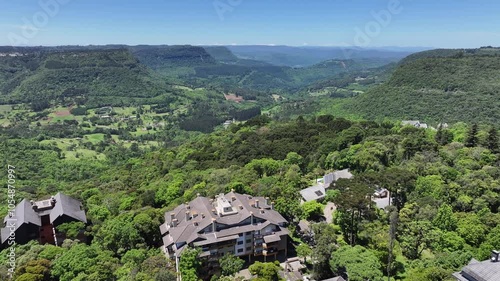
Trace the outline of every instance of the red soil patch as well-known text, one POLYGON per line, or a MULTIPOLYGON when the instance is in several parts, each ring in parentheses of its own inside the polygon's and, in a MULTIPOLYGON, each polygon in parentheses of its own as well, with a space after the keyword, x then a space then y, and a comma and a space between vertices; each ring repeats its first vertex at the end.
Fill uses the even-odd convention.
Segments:
POLYGON ((233 101, 237 103, 239 103, 245 100, 244 99, 244 98, 240 96, 238 96, 234 94, 224 94, 225 99, 229 101, 233 101))
POLYGON ((62 117, 71 115, 70 111, 68 110, 63 110, 55 112, 55 115, 59 117, 62 117))
POLYGON ((54 114, 59 117, 62 117, 71 115, 70 111, 73 107, 72 105, 70 108, 69 106, 67 110, 63 110, 55 112, 54 114))

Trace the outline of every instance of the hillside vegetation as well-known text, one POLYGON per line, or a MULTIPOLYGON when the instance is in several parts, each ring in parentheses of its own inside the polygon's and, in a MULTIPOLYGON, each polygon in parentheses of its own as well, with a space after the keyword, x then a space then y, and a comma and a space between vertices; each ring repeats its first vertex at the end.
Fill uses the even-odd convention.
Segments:
MULTIPOLYGON (((500 181, 498 133, 488 126, 472 127, 456 126, 440 132, 400 126, 394 123, 354 122, 326 115, 308 120, 303 118, 288 122, 273 122, 264 116, 209 134, 185 138, 179 146, 147 149, 115 143, 111 137, 104 136, 93 145, 83 145, 104 155, 96 160, 84 157, 72 158, 53 141, 39 142, 33 137, 20 137, 10 129, 0 129, 0 158, 3 165, 15 165, 17 198, 39 199, 60 191, 83 201, 90 225, 71 226, 76 232, 84 228, 91 242, 66 241, 62 247, 33 243, 15 248, 18 267, 15 280, 103 280, 141 280, 146 281, 175 280, 175 265, 158 250, 162 242, 158 226, 164 221, 164 213, 196 197, 197 193, 210 197, 234 189, 238 192, 268 197, 275 202, 275 209, 290 221, 290 234, 298 253, 307 253, 307 260, 316 262, 308 270, 318 280, 346 274, 359 280, 385 281, 389 273, 394 280, 418 281, 425 280, 448 281, 451 274, 474 258, 481 260, 488 259, 491 249, 500 248, 499 232, 500 181), (300 205, 300 191, 328 171, 349 168, 355 176, 353 180, 340 180, 325 200, 338 206, 333 220, 312 225, 313 240, 302 240, 295 224, 301 219, 315 220, 325 206, 314 202, 315 209, 307 208, 308 204, 300 205), (382 211, 366 201, 379 185, 390 189, 394 205, 382 211), (395 236, 388 235, 390 227, 395 236)), ((0 254, 0 279, 5 280, 7 253, 7 249, 0 254)), ((183 280, 211 279, 203 268, 191 268, 200 277, 183 280)), ((7 192, 0 193, 0 201, 7 201, 7 192)), ((6 215, 6 205, 0 206, 0 215, 6 215)))
POLYGON ((374 119, 388 117, 399 119, 418 119, 430 122, 478 122, 499 123, 500 117, 500 56, 492 50, 484 50, 475 51, 440 50, 413 55, 402 62, 393 73, 390 79, 385 83, 352 100, 345 109, 358 112, 366 118, 374 119))
POLYGON ((52 103, 57 100, 68 98, 78 98, 81 103, 91 107, 106 104, 119 105, 128 104, 132 101, 140 103, 140 99, 157 97, 166 93, 166 85, 154 79, 147 68, 142 65, 125 49, 115 50, 85 50, 54 52, 43 51, 37 52, 29 52, 13 57, 8 56, 0 57, 0 102, 4 104, 40 102, 52 103))

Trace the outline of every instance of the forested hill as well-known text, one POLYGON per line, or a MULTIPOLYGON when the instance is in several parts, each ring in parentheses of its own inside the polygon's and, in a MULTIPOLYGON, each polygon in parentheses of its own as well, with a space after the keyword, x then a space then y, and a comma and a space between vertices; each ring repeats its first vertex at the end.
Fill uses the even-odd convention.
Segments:
POLYGON ((227 62, 234 62, 238 61, 238 59, 227 47, 221 46, 208 46, 204 47, 205 51, 211 55, 212 57, 218 61, 227 62))
POLYGON ((497 48, 489 46, 487 47, 483 47, 475 49, 436 49, 419 52, 410 55, 400 61, 400 64, 403 64, 414 61, 418 59, 427 58, 453 57, 472 56, 492 56, 500 54, 500 48, 497 48))
POLYGON ((216 63, 216 60, 202 47, 186 45, 179 46, 146 46, 130 47, 133 53, 139 60, 143 64, 154 69, 158 69, 168 67, 187 67, 197 65, 212 65, 216 63))
POLYGON ((59 51, 50 48, 37 50, 27 49, 19 49, 14 53, 9 53, 0 57, 0 103, 9 103, 53 102, 57 100, 67 98, 79 98, 81 102, 91 106, 97 106, 103 104, 119 104, 121 100, 140 99, 155 97, 166 94, 165 85, 152 79, 150 71, 142 65, 138 61, 127 49, 91 50, 67 50, 59 51))
POLYGON ((346 106, 348 110, 356 111, 366 118, 375 119, 385 117, 400 119, 417 119, 435 123, 442 122, 476 122, 499 123, 500 117, 500 57, 498 49, 490 48, 482 48, 475 50, 438 50, 416 54, 409 57, 400 64, 387 82, 359 96, 346 106))

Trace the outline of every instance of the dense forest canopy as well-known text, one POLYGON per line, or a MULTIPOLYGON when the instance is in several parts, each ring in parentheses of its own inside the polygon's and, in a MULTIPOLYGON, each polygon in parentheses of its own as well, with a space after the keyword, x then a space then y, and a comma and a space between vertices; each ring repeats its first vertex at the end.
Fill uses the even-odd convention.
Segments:
POLYGON ((162 257, 158 250, 160 239, 157 228, 165 211, 192 199, 199 193, 205 196, 212 196, 230 190, 272 198, 276 203, 276 209, 292 222, 297 218, 307 218, 309 211, 300 205, 299 191, 327 170, 350 168, 356 178, 337 183, 339 192, 328 199, 338 205, 330 236, 337 246, 325 248, 328 239, 315 238, 311 255, 320 262, 313 265, 312 273, 324 277, 347 273, 362 276, 370 270, 375 281, 388 274, 387 246, 391 216, 398 216, 390 272, 396 280, 417 280, 415 275, 424 280, 437 274, 442 281, 474 257, 481 260, 487 258, 491 250, 500 247, 495 231, 500 221, 499 210, 500 174, 497 131, 485 125, 471 131, 463 124, 436 131, 405 127, 392 123, 354 122, 329 116, 321 116, 313 119, 300 118, 290 122, 274 122, 264 117, 258 117, 227 129, 189 139, 179 146, 159 149, 128 149, 105 140, 101 144, 105 158, 99 161, 88 159, 67 159, 58 147, 51 144, 40 144, 34 140, 17 138, 4 134, 0 151, 3 164, 17 165, 19 197, 39 198, 58 191, 63 191, 83 201, 92 224, 85 231, 93 238, 91 245, 73 244, 57 248, 49 245, 18 248, 20 264, 18 276, 29 275, 28 266, 47 267, 39 280, 86 278, 98 272, 97 280, 126 280, 131 277, 137 280, 154 280, 152 276, 170 276, 173 269, 164 259, 165 266, 161 269, 147 265, 162 257), (374 192, 376 186, 384 186, 392 191, 394 207, 387 212, 346 200, 350 196, 365 196, 374 192), (348 258, 358 252, 373 264, 358 264, 348 258), (81 268, 71 264, 75 259, 86 260, 87 267, 81 268), (104 267, 99 265, 104 259, 109 264, 104 267), (350 220, 351 213, 356 214, 356 220, 350 220))
POLYGON ((418 119, 433 123, 448 122, 484 122, 498 124, 500 108, 500 87, 498 83, 500 76, 500 50, 491 48, 467 50, 440 50, 418 53, 408 57, 396 68, 391 77, 386 83, 372 89, 365 94, 359 96, 346 106, 347 110, 352 110, 358 112, 366 118, 372 119, 384 116, 400 119, 418 119))

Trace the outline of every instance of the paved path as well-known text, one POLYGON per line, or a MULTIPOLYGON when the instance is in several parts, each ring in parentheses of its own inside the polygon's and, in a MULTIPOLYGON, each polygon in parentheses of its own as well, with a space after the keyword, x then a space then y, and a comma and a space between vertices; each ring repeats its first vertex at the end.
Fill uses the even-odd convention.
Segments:
POLYGON ((336 205, 331 202, 328 202, 325 207, 323 213, 324 211, 324 217, 326 218, 326 222, 329 223, 331 223, 333 220, 333 213, 336 209, 336 205))

